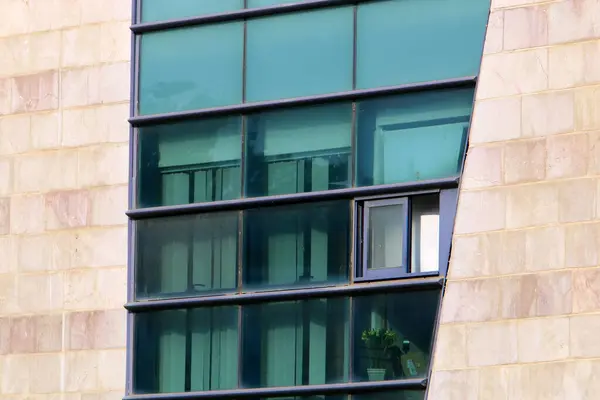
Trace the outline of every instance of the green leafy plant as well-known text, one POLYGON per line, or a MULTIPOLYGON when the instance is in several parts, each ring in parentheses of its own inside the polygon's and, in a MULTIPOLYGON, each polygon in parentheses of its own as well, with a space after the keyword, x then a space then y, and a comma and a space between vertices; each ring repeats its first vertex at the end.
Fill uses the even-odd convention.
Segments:
POLYGON ((390 358, 390 350, 394 348, 397 335, 393 330, 381 328, 382 329, 369 329, 362 332, 361 338, 367 350, 371 364, 371 368, 386 368, 388 361, 390 358))

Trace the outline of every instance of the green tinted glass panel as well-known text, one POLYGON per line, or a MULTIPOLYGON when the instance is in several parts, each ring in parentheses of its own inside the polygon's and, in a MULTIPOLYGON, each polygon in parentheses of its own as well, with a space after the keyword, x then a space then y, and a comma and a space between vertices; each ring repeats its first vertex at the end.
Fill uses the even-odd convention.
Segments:
POLYGON ((237 387, 238 379, 237 373, 238 357, 238 307, 230 306, 188 310, 174 310, 135 314, 134 351, 134 393, 161 393, 231 389, 237 387))
POLYGON ((422 378, 427 376, 431 355, 431 348, 439 297, 439 290, 424 290, 418 291, 355 297, 353 302, 354 312, 354 351, 353 368, 355 381, 373 381, 422 378))
POLYGON ((138 207, 172 205, 240 198, 241 188, 240 159, 241 155, 241 117, 226 117, 194 121, 139 128, 139 142, 138 207))
POLYGON ((243 8, 244 4, 244 0, 150 0, 142 0, 142 22, 148 22, 198 16, 217 13, 225 12, 243 8))
POLYGON ((380 392, 360 394, 352 395, 350 400, 425 400, 425 390, 404 390, 402 391, 384 392, 380 392))
POLYGON ((347 299, 315 299, 304 301, 288 302, 254 305, 243 307, 243 317, 244 325, 242 363, 242 385, 247 388, 260 387, 311 385, 348 381, 349 354, 348 303, 347 299))
POLYGON ((246 211, 244 215, 245 245, 243 272, 244 287, 260 288, 287 287, 321 285, 333 282, 347 281, 350 251, 350 230, 349 226, 350 206, 349 201, 330 202, 263 208, 246 211))
POLYGON ((136 298, 177 297, 185 297, 196 296, 235 289, 237 272, 238 212, 221 212, 195 215, 149 219, 136 222, 137 235, 136 264, 136 298))
POLYGON ((358 6, 357 27, 357 88, 367 88, 470 76, 477 74, 480 64, 489 9, 489 1, 473 0, 388 0, 364 3, 358 6))
POLYGON ((386 184, 442 178, 457 175, 460 171, 473 99, 473 89, 461 89, 402 95, 361 102, 357 105, 358 112, 357 147, 358 151, 357 168, 357 182, 358 186, 386 184))
POLYGON ((247 0, 248 2, 248 8, 264 7, 288 3, 299 3, 307 0, 247 0))
POLYGON ((352 108, 350 103, 339 105, 317 106, 256 114, 249 117, 247 121, 246 184, 246 193, 248 197, 317 191, 350 187, 351 173, 350 165, 352 108))
POLYGON ((141 41, 139 81, 139 114, 163 113, 203 108, 207 108, 241 103, 242 97, 243 22, 232 22, 142 34, 141 41))
POLYGON ((246 90, 247 102, 296 97, 348 90, 352 89, 353 29, 353 11, 351 6, 343 8, 320 10, 249 20, 247 24, 247 85, 246 90))

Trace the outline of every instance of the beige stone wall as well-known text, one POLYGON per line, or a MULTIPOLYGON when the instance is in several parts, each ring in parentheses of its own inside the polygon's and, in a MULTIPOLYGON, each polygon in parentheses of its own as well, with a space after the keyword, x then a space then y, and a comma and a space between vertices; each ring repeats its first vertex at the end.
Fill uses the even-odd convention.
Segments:
POLYGON ((130 0, 0 0, 0 399, 5 400, 117 400, 124 394, 125 374, 125 337, 126 315, 122 307, 126 299, 126 224, 128 161, 128 126, 130 35, 130 0))
POLYGON ((533 0, 493 0, 470 135, 470 143, 460 195, 447 288, 442 308, 441 322, 435 352, 434 368, 429 400, 513 400, 600 399, 600 165, 600 2, 596 0, 537 1, 533 0))

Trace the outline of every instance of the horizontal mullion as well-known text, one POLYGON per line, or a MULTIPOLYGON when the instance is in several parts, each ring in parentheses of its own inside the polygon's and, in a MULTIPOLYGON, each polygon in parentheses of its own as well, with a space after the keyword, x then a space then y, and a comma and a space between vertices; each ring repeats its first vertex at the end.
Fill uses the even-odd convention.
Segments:
POLYGON ((327 94, 249 103, 245 103, 227 106, 186 111, 147 115, 140 115, 132 117, 128 120, 133 126, 138 127, 192 119, 196 118, 228 114, 240 114, 286 107, 291 107, 303 105, 320 104, 346 100, 356 100, 381 96, 439 89, 446 89, 475 86, 476 76, 467 76, 467 77, 391 86, 368 89, 361 89, 327 94))
POLYGON ((384 293, 397 292, 403 290, 423 290, 441 288, 444 282, 444 278, 439 276, 431 277, 416 277, 401 280, 365 283, 349 284, 342 286, 316 287, 308 287, 300 289, 294 289, 236 294, 228 294, 199 297, 153 300, 148 300, 126 303, 125 308, 131 312, 145 312, 213 306, 228 305, 242 305, 269 302, 290 301, 317 298, 329 298, 334 297, 363 295, 371 293, 384 293))
POLYGON ((393 194, 410 194, 409 191, 419 191, 458 188, 459 176, 454 176, 447 178, 403 183, 330 190, 326 191, 310 192, 249 198, 244 198, 233 200, 225 200, 212 202, 152 207, 128 210, 126 213, 131 219, 135 220, 193 214, 218 211, 238 211, 247 209, 304 203, 349 199, 360 197, 393 194))
POLYGON ((371 393, 394 390, 424 390, 427 385, 427 379, 423 378, 410 379, 390 381, 345 383, 301 386, 230 390, 220 390, 200 392, 131 395, 125 396, 123 400, 181 400, 204 399, 236 399, 299 396, 371 393))
POLYGON ((313 9, 336 6, 349 5, 371 0, 306 0, 293 3, 287 3, 264 7, 235 10, 221 13, 197 16, 161 21, 140 23, 130 26, 131 31, 137 34, 145 33, 177 28, 201 25, 220 22, 240 20, 257 17, 261 17, 313 9))

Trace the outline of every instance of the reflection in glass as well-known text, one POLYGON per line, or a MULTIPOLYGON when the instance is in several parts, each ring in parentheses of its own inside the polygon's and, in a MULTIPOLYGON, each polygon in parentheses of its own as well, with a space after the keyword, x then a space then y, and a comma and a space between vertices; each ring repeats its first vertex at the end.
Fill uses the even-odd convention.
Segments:
POLYGON ((141 36, 139 83, 139 115, 154 114, 222 106, 241 103, 242 93, 243 22, 232 22, 146 33, 141 36))
POLYGON ((351 176, 350 165, 352 109, 350 103, 299 108, 279 111, 259 113, 249 116, 247 122, 247 140, 246 193, 248 197, 317 191, 350 187, 351 176))
POLYGON ((477 75, 481 59, 485 32, 489 10, 489 1, 469 0, 393 0, 366 2, 358 6, 357 17, 357 88, 361 89, 464 77, 477 75))
POLYGON ((350 231, 349 227, 350 205, 348 200, 331 202, 253 209, 245 212, 244 221, 245 233, 243 276, 245 288, 275 288, 320 285, 327 283, 347 281, 350 252, 350 231))
POLYGON ((243 307, 244 328, 243 333, 243 349, 242 382, 245 388, 256 387, 291 386, 321 384, 347 381, 349 358, 348 352, 349 330, 347 325, 348 309, 348 300, 343 299, 322 299, 254 305, 243 307))
POLYGON ((439 269, 439 221, 440 217, 439 204, 439 195, 433 195, 417 196, 412 199, 411 206, 411 242, 412 246, 411 253, 411 272, 416 273, 437 272, 439 269))
POLYGON ((360 394, 352 395, 350 400, 425 400, 425 390, 401 390, 403 391, 383 392, 379 392, 360 394))
POLYGON ((247 70, 246 102, 272 100, 342 91, 352 89, 353 29, 353 7, 346 7, 288 14, 248 20, 247 25, 247 70))
POLYGON ((236 288, 238 217, 238 212, 222 212, 196 215, 169 217, 136 221, 137 237, 136 282, 136 298, 177 297, 187 297, 232 290, 236 288))
POLYGON ((290 3, 298 3, 307 0, 247 0, 248 4, 248 8, 264 7, 281 4, 290 3))
POLYGON ((366 260, 367 268, 372 270, 393 268, 400 269, 405 272, 406 266, 404 254, 405 242, 405 230, 408 210, 408 205, 405 198, 397 199, 374 201, 367 202, 366 209, 368 214, 367 235, 367 239, 368 247, 367 251, 368 259, 366 260))
POLYGON ((358 102, 357 158, 357 185, 364 186, 436 179, 457 175, 460 171, 473 99, 473 89, 460 89, 408 94, 358 102))
POLYGON ((142 22, 147 22, 160 21, 179 18, 191 17, 230 11, 243 8, 244 0, 147 0, 142 0, 142 22))
POLYGON ((355 338, 354 347, 354 379, 360 381, 373 381, 427 377, 431 354, 431 346, 436 314, 438 306, 439 290, 418 291, 356 297, 354 299, 355 338))
POLYGON ((135 348, 134 369, 134 393, 163 393, 225 389, 237 388, 238 342, 238 309, 234 306, 186 310, 174 310, 135 314, 135 325, 134 344, 135 348))
POLYGON ((228 117, 186 122, 139 128, 139 155, 140 161, 138 206, 145 207, 171 205, 234 199, 240 197, 241 189, 240 161, 241 155, 241 117, 228 117))

